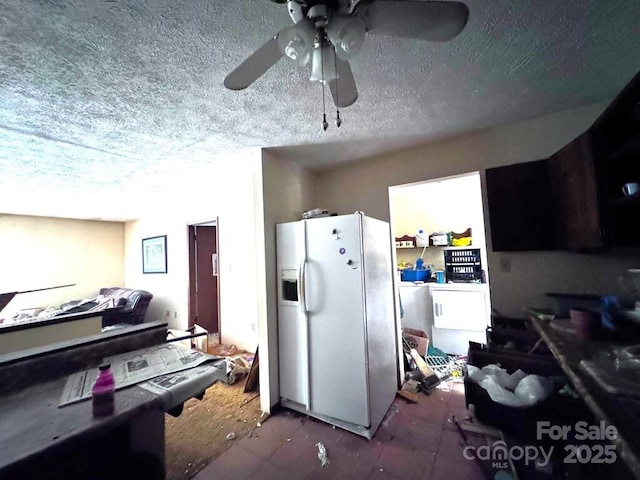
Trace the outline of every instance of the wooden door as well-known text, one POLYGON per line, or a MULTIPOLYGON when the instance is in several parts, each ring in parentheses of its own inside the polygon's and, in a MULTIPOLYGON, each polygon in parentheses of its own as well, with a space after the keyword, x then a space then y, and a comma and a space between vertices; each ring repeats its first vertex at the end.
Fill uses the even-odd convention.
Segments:
POLYGON ((196 323, 211 333, 219 333, 219 310, 217 244, 217 226, 209 226, 189 225, 189 266, 190 290, 189 327, 196 323))

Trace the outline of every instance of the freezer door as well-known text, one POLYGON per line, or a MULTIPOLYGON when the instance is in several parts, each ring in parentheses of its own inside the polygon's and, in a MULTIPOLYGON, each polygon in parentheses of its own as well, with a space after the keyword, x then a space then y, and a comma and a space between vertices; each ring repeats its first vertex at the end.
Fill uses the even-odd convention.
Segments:
POLYGON ((366 338, 364 308, 361 220, 360 214, 306 220, 307 255, 306 270, 306 306, 308 311, 310 376, 310 408, 313 412, 367 427, 370 425, 370 411, 368 395, 367 363, 365 345, 366 338))
POLYGON ((279 356, 279 375, 280 397, 287 399, 308 407, 308 369, 308 343, 307 317, 304 309, 304 301, 302 289, 302 278, 304 271, 305 254, 304 223, 300 221, 276 225, 278 288, 278 334, 279 356))
POLYGON ((397 343, 398 333, 395 317, 393 279, 394 271, 391 254, 391 231, 388 223, 368 217, 363 217, 363 250, 366 320, 368 358, 369 396, 371 429, 375 431, 395 398, 398 385, 397 377, 398 359, 397 343))

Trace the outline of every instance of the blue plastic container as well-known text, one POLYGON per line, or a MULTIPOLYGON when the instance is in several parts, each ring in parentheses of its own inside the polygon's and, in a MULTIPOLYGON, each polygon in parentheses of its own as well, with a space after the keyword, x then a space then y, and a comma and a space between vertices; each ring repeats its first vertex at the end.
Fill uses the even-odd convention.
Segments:
POLYGON ((421 281, 425 282, 429 279, 431 274, 429 268, 417 269, 409 268, 411 269, 403 269, 401 272, 401 281, 413 282, 417 281, 421 281))

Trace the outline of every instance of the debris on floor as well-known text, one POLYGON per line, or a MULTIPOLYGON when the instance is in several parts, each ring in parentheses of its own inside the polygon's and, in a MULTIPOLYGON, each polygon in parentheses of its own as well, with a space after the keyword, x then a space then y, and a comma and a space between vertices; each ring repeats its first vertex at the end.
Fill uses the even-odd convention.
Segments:
POLYGON ((202 400, 191 398, 184 403, 184 411, 189 413, 176 417, 165 414, 166 480, 190 480, 208 464, 246 436, 259 419, 261 412, 258 399, 254 400, 242 406, 244 402, 254 395, 243 393, 244 379, 232 385, 219 382, 208 388, 202 400), (232 441, 226 438, 231 431, 236 434, 232 441))
POLYGON ((462 378, 465 366, 466 366, 466 358, 461 356, 449 355, 445 354, 445 356, 439 355, 428 355, 425 357, 425 361, 440 379, 447 379, 451 377, 462 378))
POLYGON ((238 349, 236 345, 232 344, 228 345, 229 344, 219 344, 217 345, 210 345, 208 349, 208 353, 218 356, 223 357, 228 357, 237 355, 243 352, 239 349, 238 349))
POLYGON ((329 459, 328 458, 326 448, 324 444, 322 442, 318 442, 316 445, 318 448, 318 457, 321 463, 322 467, 324 467, 330 463, 329 459))
POLYGON ((238 380, 248 374, 251 367, 251 365, 243 356, 238 355, 231 357, 226 357, 227 369, 227 377, 229 384, 234 384, 238 380))
POLYGON ((401 389, 396 393, 401 397, 405 399, 414 403, 417 403, 419 399, 418 394, 421 389, 420 384, 417 380, 407 379, 403 384, 401 389))
POLYGON ((428 366, 423 357, 419 354, 415 348, 412 348, 410 343, 403 337, 403 345, 405 354, 407 359, 407 363, 410 371, 415 371, 420 372, 408 376, 407 379, 417 380, 424 385, 423 391, 427 391, 439 383, 439 378, 432 369, 428 366))
POLYGON ((397 393, 397 395, 413 403, 418 403, 419 399, 418 394, 410 391, 401 389, 397 393))
POLYGON ((418 393, 420 390, 420 384, 417 380, 408 379, 403 383, 402 390, 405 390, 414 393, 418 393))

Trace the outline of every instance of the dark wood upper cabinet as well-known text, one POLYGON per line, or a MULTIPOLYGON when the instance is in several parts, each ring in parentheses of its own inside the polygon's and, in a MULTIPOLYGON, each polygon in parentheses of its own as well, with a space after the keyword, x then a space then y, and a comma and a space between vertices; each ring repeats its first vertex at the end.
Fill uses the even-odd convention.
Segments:
POLYGON ((638 223, 640 219, 640 193, 626 196, 621 188, 627 183, 640 181, 640 72, 631 81, 587 131, 569 143, 547 159, 485 170, 493 251, 538 250, 561 249, 590 252, 597 252, 609 247, 628 246, 640 246, 638 223))
POLYGON ((638 232, 638 223, 640 219, 640 193, 628 196, 623 195, 622 187, 628 182, 640 182, 640 72, 630 82, 596 121, 589 131, 592 141, 592 151, 596 168, 599 189, 598 193, 602 207, 608 243, 612 246, 640 246, 640 236, 638 232))
POLYGON ((487 169, 486 174, 487 195, 492 245, 494 251, 552 250, 556 248, 552 200, 550 189, 548 162, 543 160, 529 162, 487 169))

